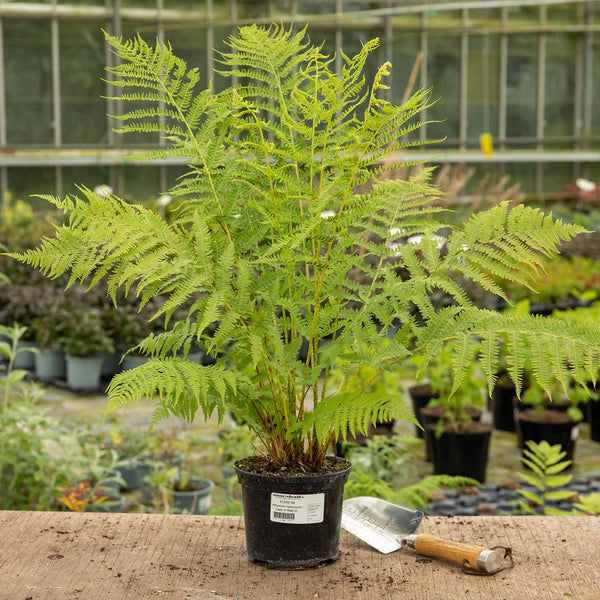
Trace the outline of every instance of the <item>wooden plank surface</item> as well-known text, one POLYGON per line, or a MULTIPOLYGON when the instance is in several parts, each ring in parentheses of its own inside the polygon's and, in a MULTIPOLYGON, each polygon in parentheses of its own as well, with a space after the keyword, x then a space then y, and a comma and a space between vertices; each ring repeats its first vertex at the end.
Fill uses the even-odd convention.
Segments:
POLYGON ((226 600, 288 600, 292 599, 345 600, 452 600, 460 598, 483 600, 546 600, 570 598, 585 600, 600 600, 600 517, 431 517, 424 519, 419 531, 486 546, 505 545, 513 548, 515 569, 487 577, 465 575, 456 565, 417 557, 410 549, 384 556, 344 531, 342 535, 340 559, 334 564, 307 571, 276 571, 246 562, 243 523, 240 518, 128 514, 92 514, 0 511, 0 600, 226 600))

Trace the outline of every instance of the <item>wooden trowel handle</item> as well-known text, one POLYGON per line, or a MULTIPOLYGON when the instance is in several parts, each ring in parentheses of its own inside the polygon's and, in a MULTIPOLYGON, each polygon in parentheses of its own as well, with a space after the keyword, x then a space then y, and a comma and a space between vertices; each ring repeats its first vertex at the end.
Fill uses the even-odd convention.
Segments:
POLYGON ((503 554, 497 550, 490 550, 480 546, 447 540, 430 534, 407 535, 407 544, 412 547, 421 555, 429 557, 442 559, 465 566, 477 571, 493 573, 501 569, 503 565, 503 554))

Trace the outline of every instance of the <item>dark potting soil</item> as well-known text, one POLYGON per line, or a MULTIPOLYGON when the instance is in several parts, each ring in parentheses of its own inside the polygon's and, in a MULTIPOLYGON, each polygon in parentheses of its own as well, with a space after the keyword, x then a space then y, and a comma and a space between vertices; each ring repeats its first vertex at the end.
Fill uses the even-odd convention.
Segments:
MULTIPOLYGON (((445 433, 481 433, 489 431, 492 429, 490 425, 486 423, 482 423, 476 420, 471 420, 467 426, 459 431, 455 430, 450 423, 445 423, 444 428, 445 433)), ((430 424, 425 427, 431 430, 435 430, 436 426, 434 424, 430 424)))
POLYGON ((178 492, 191 492, 203 490, 205 486, 200 486, 190 482, 189 481, 184 484, 180 481, 176 481, 173 487, 173 491, 178 492))
POLYGON ((520 420, 548 423, 570 423, 574 420, 565 412, 557 410, 551 410, 537 411, 533 409, 528 409, 520 412, 519 417, 520 420))
MULTIPOLYGON (((436 406, 422 408, 421 411, 422 416, 427 417, 431 419, 438 419, 443 417, 445 411, 445 407, 441 405, 436 406)), ((473 406, 468 406, 464 408, 467 415, 472 418, 479 418, 482 412, 473 406)))
POLYGON ((253 456, 237 460, 235 466, 245 471, 259 474, 286 477, 294 477, 310 475, 319 475, 338 472, 347 469, 351 466, 350 462, 344 459, 328 457, 324 465, 319 469, 311 469, 299 464, 283 467, 274 464, 266 458, 262 456, 253 456))
MULTIPOLYGON (((435 493, 425 509, 426 514, 436 516, 516 515, 532 514, 523 509, 521 503, 528 504, 527 500, 518 491, 518 489, 540 493, 534 486, 511 479, 507 479, 497 484, 493 484, 435 493)), ((548 501, 546 506, 570 512, 573 508, 574 503, 579 502, 580 496, 600 492, 600 473, 597 477, 581 478, 575 478, 566 486, 559 489, 563 491, 569 491, 573 494, 565 500, 548 501)), ((529 505, 537 513, 542 512, 540 508, 529 505)))

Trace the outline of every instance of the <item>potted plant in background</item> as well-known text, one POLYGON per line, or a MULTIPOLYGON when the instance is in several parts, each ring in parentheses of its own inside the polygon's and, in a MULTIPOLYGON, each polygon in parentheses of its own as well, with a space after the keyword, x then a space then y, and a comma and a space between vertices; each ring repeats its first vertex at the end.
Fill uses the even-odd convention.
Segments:
MULTIPOLYGON (((428 432, 434 431, 441 420, 449 424, 451 430, 463 430, 473 421, 479 421, 481 416, 482 404, 481 398, 485 385, 481 376, 477 371, 476 357, 467 367, 461 386, 453 392, 453 382, 452 348, 450 344, 447 348, 442 349, 430 363, 425 374, 427 379, 431 397, 424 406, 419 407, 419 420, 424 428, 424 434, 426 445, 426 460, 433 461, 433 453, 432 436, 428 432), (430 424, 433 428, 427 429, 430 424)), ((438 438, 442 431, 441 424, 437 429, 438 438)))
POLYGON ((35 373, 37 378, 43 381, 65 380, 66 370, 65 354, 61 344, 70 320, 68 299, 62 291, 53 286, 38 286, 40 309, 40 315, 32 322, 31 327, 39 351, 34 355, 35 373))
POLYGON ((425 433, 427 459, 433 461, 435 474, 457 475, 471 478, 483 483, 485 479, 489 444, 492 431, 492 426, 480 422, 481 413, 486 403, 485 385, 477 360, 479 349, 476 343, 468 350, 469 354, 461 357, 465 361, 464 376, 459 385, 453 378, 452 360, 458 351, 449 343, 431 363, 427 373, 437 397, 421 410, 425 433))
POLYGON ((330 72, 331 60, 306 41, 305 32, 250 26, 241 28, 222 58, 227 75, 254 80, 216 93, 210 88, 198 92, 199 75, 160 43, 152 49, 140 38, 127 42, 106 36, 122 63, 110 70, 124 90, 119 99, 136 101, 136 111, 122 115, 122 132, 160 130, 170 142, 159 156, 189 157, 189 173, 169 192, 176 199, 187 195, 168 223, 151 210, 80 187, 82 200, 47 198, 68 217, 68 224, 37 249, 10 255, 56 278, 69 271, 73 280, 107 281, 111 297, 119 287, 130 291, 143 303, 160 295, 166 300, 153 319, 163 319, 165 331, 148 337, 142 344, 150 358, 143 366, 115 375, 108 389, 108 412, 142 399, 157 398, 153 423, 172 414, 187 418, 230 410, 256 432, 262 455, 238 460, 235 467, 242 485, 248 558, 275 567, 307 567, 331 561, 338 556, 343 487, 351 465, 328 455, 331 440, 392 418, 414 419, 401 393, 364 393, 371 382, 355 385, 356 374, 364 364, 376 367, 375 378, 415 354, 421 354, 423 372, 447 341, 453 339, 454 394, 461 384, 476 343, 481 353, 480 364, 490 386, 494 381, 500 344, 506 339, 511 376, 519 386, 524 368, 522 346, 531 345, 534 374, 546 385, 547 378, 583 378, 584 368, 567 369, 564 365, 586 365, 600 356, 600 334, 593 328, 526 316, 509 316, 476 308, 451 277, 459 273, 504 298, 503 288, 489 278, 490 271, 504 280, 533 283, 545 258, 556 256, 559 243, 584 230, 528 207, 503 204, 471 216, 463 225, 446 225, 434 203, 439 193, 428 183, 429 169, 407 180, 376 180, 396 167, 392 153, 419 143, 407 141, 420 124, 418 115, 429 103, 428 92, 420 91, 399 107, 380 98, 391 65, 382 64, 368 88, 361 71, 379 41, 366 42, 356 56, 344 56, 341 74, 330 72), (193 341, 217 357, 215 365, 206 367, 185 358, 193 341), (431 296, 441 288, 451 296, 451 305, 436 307, 431 296), (334 389, 329 382, 329 372, 339 364, 343 374, 334 389), (416 242, 392 246, 400 228, 416 242), (130 86, 148 89, 140 110, 139 93, 129 94, 130 86), (450 230, 442 253, 437 232, 450 230), (297 358, 304 339, 308 345, 304 361, 297 358), (185 317, 174 318, 176 309, 186 306, 185 317), (549 356, 561 357, 558 370, 549 356), (349 273, 362 272, 361 282, 349 273))
POLYGON ((518 441, 520 448, 525 450, 527 441, 538 443, 545 441, 552 445, 560 445, 566 453, 567 460, 573 461, 578 431, 577 424, 583 419, 583 413, 579 407, 570 402, 559 385, 554 384, 551 389, 545 390, 535 381, 523 394, 523 409, 517 411, 518 441))
POLYGON ((150 474, 144 478, 149 487, 153 506, 161 512, 169 513, 173 512, 202 515, 208 514, 212 503, 212 492, 215 484, 212 480, 189 475, 187 466, 181 468, 166 465, 162 463, 157 463, 150 474))
POLYGON ((119 459, 118 468, 123 480, 122 490, 131 491, 140 488, 139 461, 139 457, 146 455, 149 450, 149 442, 147 434, 139 432, 133 429, 122 427, 120 428, 111 428, 109 431, 109 440, 103 439, 101 442, 101 446, 106 449, 116 451, 119 459))
POLYGON ((0 323, 7 327, 18 324, 25 328, 23 335, 19 340, 19 349, 24 350, 16 355, 14 369, 33 371, 35 366, 34 357, 38 350, 38 346, 35 341, 35 335, 31 325, 39 319, 43 318, 40 293, 37 286, 21 283, 14 283, 10 285, 0 282, 0 323))
POLYGON ((96 391, 100 388, 102 367, 104 357, 103 353, 111 353, 114 349, 114 343, 102 326, 101 312, 95 307, 86 305, 80 297, 76 296, 70 299, 68 312, 63 321, 64 331, 60 342, 66 353, 66 384, 69 389, 78 391, 85 390, 96 391))

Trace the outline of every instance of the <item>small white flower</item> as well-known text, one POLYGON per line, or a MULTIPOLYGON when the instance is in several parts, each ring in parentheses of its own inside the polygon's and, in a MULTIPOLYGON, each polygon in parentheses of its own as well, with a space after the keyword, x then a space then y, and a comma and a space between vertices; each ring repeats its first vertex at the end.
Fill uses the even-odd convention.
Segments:
POLYGON ((232 218, 236 219, 240 219, 242 217, 241 213, 237 213, 237 214, 232 215, 232 218))
POLYGON ((469 251, 470 249, 468 245, 463 243, 462 245, 461 243, 461 250, 464 251, 469 251))
POLYGON ((405 230, 402 228, 391 228, 390 231, 390 235, 394 237, 397 236, 402 236, 405 234, 405 230))
POLYGON ((590 181, 584 178, 578 178, 576 181, 576 185, 578 189, 584 192, 594 192, 597 186, 595 182, 590 181))
POLYGON ((403 254, 402 253, 397 251, 402 245, 401 243, 389 242, 388 242, 386 246, 388 250, 394 252, 393 257, 399 257, 403 254))
POLYGON ((407 241, 410 244, 416 245, 420 244, 423 238, 423 236, 421 235, 415 235, 408 238, 407 241))
POLYGON ((93 190, 94 193, 102 198, 106 198, 110 197, 113 193, 113 189, 109 185, 105 184, 101 184, 103 185, 96 186, 93 190))
POLYGON ((159 207, 164 207, 168 206, 171 202, 172 200, 172 196, 168 194, 164 194, 158 197, 157 203, 159 207))
POLYGON ((440 249, 446 244, 446 240, 445 238, 440 236, 434 235, 433 238, 437 243, 437 248, 440 249))
POLYGON ((337 213, 333 210, 326 210, 320 213, 321 220, 322 219, 328 219, 333 218, 335 217, 337 213))

